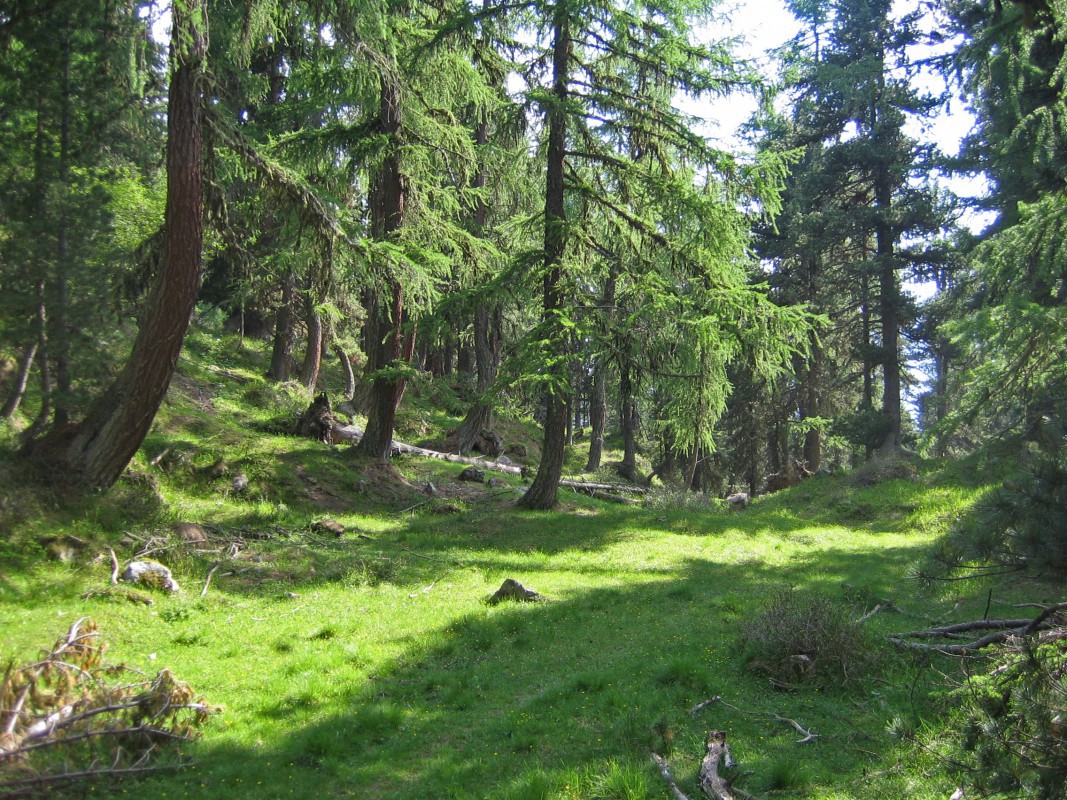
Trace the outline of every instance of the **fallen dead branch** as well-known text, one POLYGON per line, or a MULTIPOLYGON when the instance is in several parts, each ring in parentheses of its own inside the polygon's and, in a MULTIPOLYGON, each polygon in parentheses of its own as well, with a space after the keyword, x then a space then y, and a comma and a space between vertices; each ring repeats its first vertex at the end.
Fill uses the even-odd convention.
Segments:
POLYGON ((752 795, 742 790, 732 787, 726 779, 718 773, 721 761, 723 768, 729 769, 734 766, 731 750, 726 740, 727 736, 724 731, 710 730, 707 735, 705 741, 706 752, 702 762, 699 777, 699 785, 704 794, 711 800, 754 800, 752 795))
POLYGON ((122 678, 133 673, 122 666, 105 665, 102 657, 103 649, 95 623, 82 617, 39 660, 21 667, 9 666, 0 687, 0 719, 4 720, 0 740, 0 795, 61 782, 69 782, 100 775, 115 776, 176 766, 147 765, 162 754, 165 744, 193 739, 212 711, 189 687, 164 670, 148 681, 138 673, 134 681, 123 683, 122 678))
POLYGON ((690 800, 680 789, 674 780, 667 763, 665 759, 654 751, 651 755, 654 762, 657 766, 661 775, 667 783, 673 797, 677 800, 690 800))
POLYGON ((995 620, 985 619, 926 629, 888 638, 889 642, 898 648, 955 655, 967 655, 994 644, 1002 643, 1011 638, 1027 636, 1052 626, 1052 617, 1067 609, 1067 603, 1058 603, 1047 607, 1034 619, 1007 619, 995 620), (913 639, 963 639, 962 634, 986 629, 993 632, 979 638, 957 644, 917 642, 913 639))
POLYGON ((799 744, 805 744, 819 738, 819 735, 803 728, 799 723, 792 719, 776 714, 775 713, 774 718, 779 721, 788 723, 805 737, 797 742, 799 744))
POLYGON ((204 585, 200 594, 201 597, 206 596, 210 586, 212 578, 217 570, 221 567, 221 563, 215 562, 209 571, 206 577, 204 585))

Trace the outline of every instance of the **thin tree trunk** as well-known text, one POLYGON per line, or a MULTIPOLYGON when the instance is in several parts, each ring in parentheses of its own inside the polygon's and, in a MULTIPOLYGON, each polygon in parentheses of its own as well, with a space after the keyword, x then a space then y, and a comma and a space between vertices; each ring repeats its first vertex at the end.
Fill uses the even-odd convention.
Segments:
POLYGON ((38 340, 37 344, 41 395, 41 404, 36 419, 22 435, 24 441, 31 441, 44 432, 49 426, 52 415, 54 387, 49 356, 48 325, 45 281, 41 277, 36 284, 37 307, 35 316, 38 340))
POLYGON ((70 162, 71 82, 71 49, 70 30, 64 32, 62 46, 63 68, 61 95, 59 182, 61 196, 57 231, 55 304, 53 311, 54 334, 52 338, 56 361, 56 384, 54 422, 55 428, 62 428, 69 424, 72 381, 70 363, 69 274, 69 218, 66 195, 69 184, 70 162))
MULTIPOLYGON (((462 422, 449 437, 450 450, 463 454, 469 453, 482 430, 491 430, 493 406, 486 395, 498 372, 501 358, 502 316, 499 305, 489 306, 485 299, 481 299, 475 309, 474 330, 474 360, 477 397, 462 422)), ((477 236, 484 236, 488 215, 488 205, 483 196, 479 194, 475 203, 472 223, 477 236)), ((487 146, 489 139, 488 118, 484 111, 475 132, 475 145, 482 150, 487 146)), ((483 163, 472 181, 472 189, 483 189, 487 182, 487 171, 483 163)))
POLYGON ((637 414, 633 391, 631 368, 629 364, 625 364, 620 367, 620 424, 623 441, 623 459, 619 469, 620 475, 634 482, 638 479, 637 473, 636 456, 637 452, 636 443, 637 414))
POLYGON ((18 373, 10 394, 2 409, 0 409, 0 417, 10 420, 17 411, 25 392, 28 382, 30 372, 39 346, 39 342, 34 342, 25 348, 19 363, 18 373))
MULTIPOLYGON (((566 109, 568 95, 570 40, 567 4, 557 3, 553 20, 553 99, 547 110, 548 139, 545 194, 543 308, 543 323, 549 328, 556 356, 568 345, 557 327, 556 315, 562 308, 562 262, 567 241, 564 174, 566 139, 566 109)), ((566 422, 566 398, 562 395, 568 378, 565 364, 556 365, 556 384, 547 387, 545 424, 540 464, 535 479, 519 503, 523 507, 535 509, 550 509, 556 505, 564 458, 564 441, 566 422)))
MULTIPOLYGON (((404 333, 408 318, 403 287, 395 277, 391 277, 389 303, 375 302, 368 309, 368 319, 376 314, 373 330, 379 334, 370 344, 368 364, 374 377, 370 386, 367 429, 357 448, 360 453, 382 460, 389 460, 397 409, 404 393, 406 380, 397 374, 381 375, 380 370, 398 367, 401 360, 410 361, 414 348, 414 329, 404 333)), ((372 199, 372 232, 377 240, 391 240, 403 226, 405 202, 404 179, 401 169, 398 139, 401 127, 401 103, 400 86, 395 76, 382 69, 380 113, 382 131, 388 139, 390 150, 376 176, 372 199)))
POLYGON ((305 322, 307 330, 307 340, 305 353, 300 372, 300 382, 313 393, 317 386, 321 367, 324 338, 323 323, 321 315, 317 311, 310 284, 305 301, 305 322))
POLYGON ((168 105, 166 232, 163 263, 148 302, 148 312, 136 339, 130 357, 114 384, 97 400, 82 423, 30 443, 23 452, 43 466, 53 469, 64 479, 91 487, 108 487, 118 479, 148 432, 174 371, 195 302, 201 262, 202 236, 202 137, 199 77, 207 43, 203 0, 190 0, 174 5, 171 50, 173 68, 168 105))
POLYGON ((281 382, 289 380, 292 361, 292 355, 295 325, 293 311, 295 275, 290 271, 282 280, 282 301, 277 313, 271 360, 267 375, 270 380, 281 382))
POLYGON ((606 368, 605 359, 602 357, 597 359, 594 365, 594 372, 592 394, 590 401, 590 446, 585 471, 592 472, 599 468, 602 458, 607 416, 607 402, 606 397, 607 391, 606 368))
POLYGON ((882 414, 885 418, 888 430, 879 449, 884 455, 901 451, 901 375, 899 351, 899 322, 900 292, 895 261, 893 235, 887 218, 891 210, 891 189, 888 176, 882 175, 876 183, 875 192, 876 205, 882 214, 876 228, 876 236, 879 270, 883 379, 882 414))
POLYGON ((356 392, 356 379, 350 356, 337 344, 337 352, 345 378, 344 399, 351 402, 356 392))

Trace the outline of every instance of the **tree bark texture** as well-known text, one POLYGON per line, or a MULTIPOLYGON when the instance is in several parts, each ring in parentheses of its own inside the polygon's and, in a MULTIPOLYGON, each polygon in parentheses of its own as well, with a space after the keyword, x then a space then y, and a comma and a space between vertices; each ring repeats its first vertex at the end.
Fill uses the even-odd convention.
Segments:
POLYGON ((879 277, 883 378, 882 414, 886 419, 888 430, 880 448, 881 453, 893 453, 901 450, 901 375, 899 351, 899 327, 900 291, 894 254, 895 244, 893 234, 887 218, 891 210, 892 193, 888 175, 878 175, 875 186, 875 201, 881 215, 876 228, 876 237, 879 277))
MULTIPOLYGON (((498 374, 501 357, 502 325, 502 314, 498 303, 482 298, 475 309, 473 346, 477 397, 462 422, 448 439, 453 451, 463 454, 469 453, 483 430, 491 430, 493 406, 485 395, 498 374)), ((476 199, 472 216, 473 231, 480 237, 484 236, 488 215, 488 204, 480 193, 476 199)), ((475 146, 483 151, 489 143, 488 115, 483 111, 475 132, 475 146)), ((487 170, 483 164, 478 170, 471 183, 473 189, 483 189, 487 182, 487 170)))
POLYGON ((632 377, 632 371, 629 364, 625 364, 620 367, 620 423, 623 440, 623 459, 619 469, 620 475, 632 481, 637 481, 636 448, 636 430, 638 421, 632 377))
POLYGON ((323 319, 316 309, 316 305, 309 286, 307 298, 305 300, 305 323, 307 330, 307 340, 305 353, 300 372, 300 382, 313 393, 317 386, 321 367, 323 344, 323 319))
POLYGON ((282 298, 277 314, 270 366, 266 376, 273 381, 282 382, 289 380, 292 361, 292 355, 294 335, 294 320, 293 309, 295 276, 291 271, 282 280, 282 298))
MULTIPOLYGON (((406 386, 406 379, 400 376, 375 374, 384 369, 400 366, 401 361, 410 361, 414 348, 414 331, 404 332, 408 319, 404 288, 396 278, 391 276, 387 279, 389 295, 387 303, 378 298, 368 309, 368 323, 374 314, 372 330, 377 333, 369 343, 368 360, 369 374, 373 375, 368 402, 368 426, 357 450, 363 454, 382 460, 390 459, 396 414, 406 386)), ((379 240, 393 239, 403 226, 405 205, 405 190, 399 151, 399 136, 401 128, 401 94, 398 79, 382 69, 380 119, 382 132, 388 137, 390 149, 376 176, 372 195, 371 224, 374 237, 379 240)))
POLYGON ((350 355, 343 350, 338 343, 337 348, 338 357, 341 364, 345 380, 344 398, 348 401, 352 400, 356 391, 356 379, 350 355))
POLYGON ((602 457, 607 417, 607 387, 605 358, 601 357, 595 360, 592 393, 590 400, 590 440, 589 451, 585 471, 590 472, 594 471, 600 467, 602 457))
MULTIPOLYGON (((549 330, 555 357, 560 355, 569 345, 558 329, 557 313, 562 309, 562 263, 567 241, 564 174, 566 143, 566 106, 568 94, 570 43, 568 5, 560 1, 555 8, 553 23, 553 96, 547 112, 548 138, 545 201, 543 305, 543 322, 549 330)), ((569 376, 561 359, 556 360, 557 382, 546 391, 546 413, 540 465, 534 480, 518 505, 533 509, 550 509, 556 505, 559 484, 562 474, 567 418, 567 403, 562 391, 569 376)))
POLYGON ((91 487, 110 487, 119 477, 144 439, 166 392, 178 358, 196 298, 201 261, 202 237, 202 137, 199 77, 208 42, 202 0, 189 0, 174 5, 171 53, 173 69, 168 103, 167 188, 165 218, 166 238, 163 263, 150 296, 145 319, 136 339, 129 359, 115 382, 98 398, 81 424, 57 430, 27 447, 27 454, 45 467, 59 471, 62 478, 91 487))

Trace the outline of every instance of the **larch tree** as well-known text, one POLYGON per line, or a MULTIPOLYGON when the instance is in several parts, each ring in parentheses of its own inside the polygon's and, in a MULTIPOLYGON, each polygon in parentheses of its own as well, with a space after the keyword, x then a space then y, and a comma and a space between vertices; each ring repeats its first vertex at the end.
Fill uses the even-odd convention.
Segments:
POLYGON ((164 245, 161 264, 131 354, 117 379, 94 403, 82 421, 56 430, 27 445, 23 452, 37 464, 67 481, 91 487, 108 487, 118 479, 147 434, 173 374, 196 299, 203 239, 201 78, 207 45, 207 20, 201 0, 174 2, 170 50, 171 77, 168 95, 166 164, 167 180, 164 245))
MULTIPOLYGON (((612 236, 599 247, 618 250, 640 282, 669 298, 656 305, 685 308, 685 336, 695 334, 706 358, 688 362, 710 369, 697 375, 698 394, 710 400, 727 392, 720 370, 711 367, 711 350, 734 349, 727 341, 762 330, 767 320, 785 318, 747 282, 747 219, 738 209, 759 200, 764 211, 772 210, 777 197, 765 163, 748 168, 714 148, 693 130, 694 121, 675 107, 676 94, 719 94, 740 78, 724 50, 696 45, 694 29, 710 13, 710 5, 676 2, 578 3, 565 0, 535 6, 540 25, 537 40, 543 47, 531 60, 528 95, 541 110, 545 185, 542 247, 538 261, 542 322, 527 336, 527 351, 536 358, 535 378, 545 397, 544 432, 539 470, 519 505, 541 510, 555 506, 563 463, 572 375, 572 342, 580 326, 576 309, 583 251, 597 246, 586 223, 593 219, 612 236)), ((692 436, 707 448, 713 432, 702 421, 692 436)), ((787 350, 789 337, 780 338, 787 350)))

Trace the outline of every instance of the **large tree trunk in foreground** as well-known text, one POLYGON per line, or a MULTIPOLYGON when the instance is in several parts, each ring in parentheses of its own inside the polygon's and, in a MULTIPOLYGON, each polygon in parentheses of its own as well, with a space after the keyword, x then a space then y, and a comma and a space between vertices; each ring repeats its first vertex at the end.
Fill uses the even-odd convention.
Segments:
POLYGON ((27 446, 25 452, 38 463, 57 472, 55 477, 93 487, 109 487, 118 479, 147 434, 172 377, 196 299, 201 260, 202 237, 201 112, 198 84, 207 41, 202 0, 190 0, 174 5, 171 49, 173 69, 168 106, 166 233, 163 264, 151 294, 144 323, 139 332, 129 359, 113 385, 97 400, 82 423, 58 430, 27 446))
MULTIPOLYGON (((566 245, 566 215, 564 201, 564 175, 566 136, 566 121, 565 110, 568 93, 568 63, 571 44, 566 6, 558 4, 554 15, 553 72, 553 100, 548 110, 548 137, 544 242, 545 274, 543 284, 543 324, 549 328, 554 355, 560 355, 567 347, 567 342, 559 329, 556 317, 562 306, 562 261, 566 245)), ((533 509, 550 509, 556 505, 559 484, 562 474, 567 417, 567 403, 562 393, 568 377, 565 363, 556 363, 556 385, 549 385, 546 392, 546 414, 541 459, 536 477, 518 505, 533 509)))
MULTIPOLYGON (((387 303, 378 298, 368 309, 368 329, 374 336, 368 343, 368 374, 373 375, 368 401, 368 422, 366 431, 358 446, 359 453, 383 460, 389 460, 397 410, 405 390, 407 380, 399 375, 382 375, 379 371, 401 366, 401 361, 410 361, 414 347, 414 331, 404 332, 408 318, 403 285, 394 277, 389 280, 390 296, 387 303)), ((401 102, 400 87, 396 77, 383 70, 381 76, 381 102, 380 115, 383 132, 389 140, 390 150, 376 176, 371 205, 371 225, 375 239, 383 241, 393 239, 403 225, 405 201, 404 178, 401 169, 398 138, 401 127, 401 102)))

